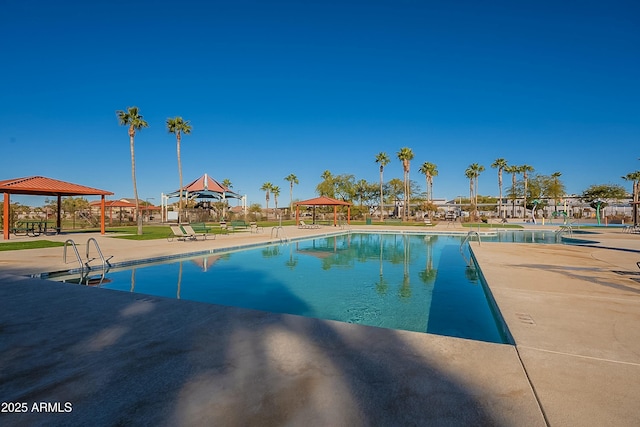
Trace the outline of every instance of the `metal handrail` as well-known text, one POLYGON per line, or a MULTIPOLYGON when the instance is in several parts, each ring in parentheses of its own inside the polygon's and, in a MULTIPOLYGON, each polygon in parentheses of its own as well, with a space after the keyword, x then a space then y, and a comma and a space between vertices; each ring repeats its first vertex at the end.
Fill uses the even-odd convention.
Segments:
POLYGON ((289 240, 286 236, 284 232, 284 228, 281 226, 276 226, 272 228, 271 233, 271 238, 274 238, 274 231, 275 233, 275 238, 279 237, 281 242, 287 241, 289 240), (282 232, 282 234, 280 237, 280 232, 282 232))
POLYGON ((105 270, 107 266, 111 267, 109 261, 113 256, 106 259, 103 255, 96 239, 92 237, 87 240, 86 255, 87 260, 85 264, 90 269, 89 263, 97 258, 89 258, 90 254, 90 242, 93 241, 99 256, 102 261, 102 269, 105 270))
POLYGON ((477 238, 478 243, 479 245, 481 244, 481 240, 479 232, 475 231, 469 231, 464 239, 461 244, 460 247, 461 249, 464 245, 464 244, 471 241, 471 237, 475 235, 477 238))
POLYGON ((84 270, 84 265, 81 258, 76 245, 74 241, 71 239, 67 239, 64 244, 63 261, 66 265, 67 261, 67 244, 70 244, 74 251, 76 255, 76 257, 79 263, 81 271, 82 270, 84 270))

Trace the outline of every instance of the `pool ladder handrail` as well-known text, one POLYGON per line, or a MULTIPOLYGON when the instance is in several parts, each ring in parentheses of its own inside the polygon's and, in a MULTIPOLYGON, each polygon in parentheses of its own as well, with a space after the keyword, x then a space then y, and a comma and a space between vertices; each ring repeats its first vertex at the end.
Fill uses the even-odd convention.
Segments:
POLYGON ((279 238, 281 243, 289 241, 288 237, 286 237, 283 226, 276 226, 272 228, 271 233, 271 238, 279 238), (274 237, 274 233, 275 231, 275 235, 274 237), (281 236, 280 234, 281 231, 281 236))
POLYGON ((67 239, 64 244, 63 257, 63 261, 66 265, 67 261, 67 248, 68 244, 72 247, 74 251, 81 270, 82 272, 84 269, 85 265, 82 260, 76 245, 74 241, 71 239, 67 239))
POLYGON ((97 253, 102 261, 102 269, 105 270, 111 267, 109 261, 113 256, 106 258, 103 255, 96 239, 94 238, 89 238, 87 241, 86 256, 87 260, 84 263, 76 245, 74 239, 67 239, 64 244, 63 261, 66 265, 67 261, 67 247, 71 246, 73 249, 80 267, 81 271, 84 271, 85 266, 87 270, 91 270, 90 262, 97 258, 89 258, 90 254, 90 244, 93 240, 97 253))
POLYGON ((569 236, 572 236, 573 231, 573 227, 570 225, 561 225, 558 230, 555 231, 556 233, 561 234, 567 232, 568 232, 569 236))
POLYGON ((471 239, 471 237, 476 236, 479 245, 481 244, 481 240, 479 232, 475 231, 469 231, 466 236, 464 240, 462 242, 460 246, 461 250, 464 245, 464 244, 468 242, 470 245, 471 239))
POLYGON ((90 254, 90 242, 93 241, 97 252, 102 262, 102 269, 105 270, 112 265, 108 262, 112 257, 113 259, 113 255, 105 259, 102 253, 98 243, 96 239, 92 237, 87 240, 86 255, 87 260, 85 264, 86 264, 87 268, 91 269, 89 263, 97 258, 89 258, 90 254))

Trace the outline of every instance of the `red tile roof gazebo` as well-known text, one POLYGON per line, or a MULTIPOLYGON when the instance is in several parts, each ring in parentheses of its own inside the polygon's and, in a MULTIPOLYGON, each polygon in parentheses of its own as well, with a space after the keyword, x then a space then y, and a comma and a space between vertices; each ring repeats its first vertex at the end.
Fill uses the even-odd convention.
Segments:
POLYGON ((307 200, 293 203, 296 205, 296 225, 299 225, 299 206, 334 206, 334 226, 338 225, 337 224, 337 206, 348 206, 347 222, 350 224, 350 211, 351 203, 335 199, 325 196, 322 196, 307 200))
POLYGON ((26 195, 57 196, 57 220, 56 227, 59 232, 61 226, 61 196, 67 196, 90 195, 101 195, 101 234, 105 234, 105 219, 104 214, 105 196, 115 194, 111 192, 45 177, 39 176, 26 177, 0 181, 0 192, 4 192, 4 215, 3 228, 4 240, 8 240, 10 235, 10 194, 26 195))

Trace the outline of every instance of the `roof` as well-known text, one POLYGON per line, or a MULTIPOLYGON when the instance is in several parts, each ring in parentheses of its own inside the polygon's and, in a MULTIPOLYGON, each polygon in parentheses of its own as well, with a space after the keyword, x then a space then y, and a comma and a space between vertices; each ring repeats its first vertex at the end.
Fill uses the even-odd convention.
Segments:
POLYGON ((350 206, 351 203, 335 199, 325 196, 321 196, 319 197, 303 201, 295 202, 294 205, 314 206, 327 205, 343 205, 350 206))
POLYGON ((31 177, 18 178, 0 181, 0 192, 12 194, 33 195, 50 195, 63 196, 86 195, 113 195, 114 193, 107 191, 45 177, 39 176, 29 176, 31 177))
MULTIPOLYGON (((205 198, 209 197, 222 198, 223 194, 227 198, 241 198, 241 196, 220 183, 205 173, 205 174, 183 187, 183 191, 186 191, 191 196, 195 196, 197 198, 205 198)), ((167 196, 171 197, 177 197, 181 191, 177 190, 167 196)))

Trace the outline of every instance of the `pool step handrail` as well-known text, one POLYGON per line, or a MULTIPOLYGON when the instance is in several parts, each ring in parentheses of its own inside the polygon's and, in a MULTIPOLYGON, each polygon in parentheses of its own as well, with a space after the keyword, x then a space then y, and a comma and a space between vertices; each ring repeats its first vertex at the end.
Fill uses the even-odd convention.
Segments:
POLYGON ((81 270, 82 271, 83 271, 85 266, 79 253, 77 247, 75 243, 72 239, 67 239, 64 244, 63 259, 63 261, 66 265, 67 261, 67 248, 69 244, 72 247, 74 251, 81 270))
POLYGON ((479 245, 481 244, 481 240, 479 232, 475 231, 469 231, 466 236, 464 240, 462 242, 460 246, 461 249, 467 242, 470 243, 473 236, 476 236, 479 245))
POLYGON ((571 236, 572 236, 572 232, 573 228, 571 225, 561 225, 558 230, 555 231, 556 233, 561 234, 566 232, 567 233, 571 236))
POLYGON ((272 228, 271 233, 271 238, 279 238, 281 243, 290 241, 289 240, 285 235, 284 228, 281 226, 277 226, 272 228))
POLYGON ((86 251, 86 256, 87 260, 85 264, 89 270, 91 268, 89 263, 97 258, 90 258, 90 244, 93 240, 94 245, 99 256, 102 262, 102 269, 105 270, 109 267, 111 267, 109 261, 113 256, 113 255, 105 259, 102 253, 98 243, 95 238, 92 237, 87 240, 86 251))

